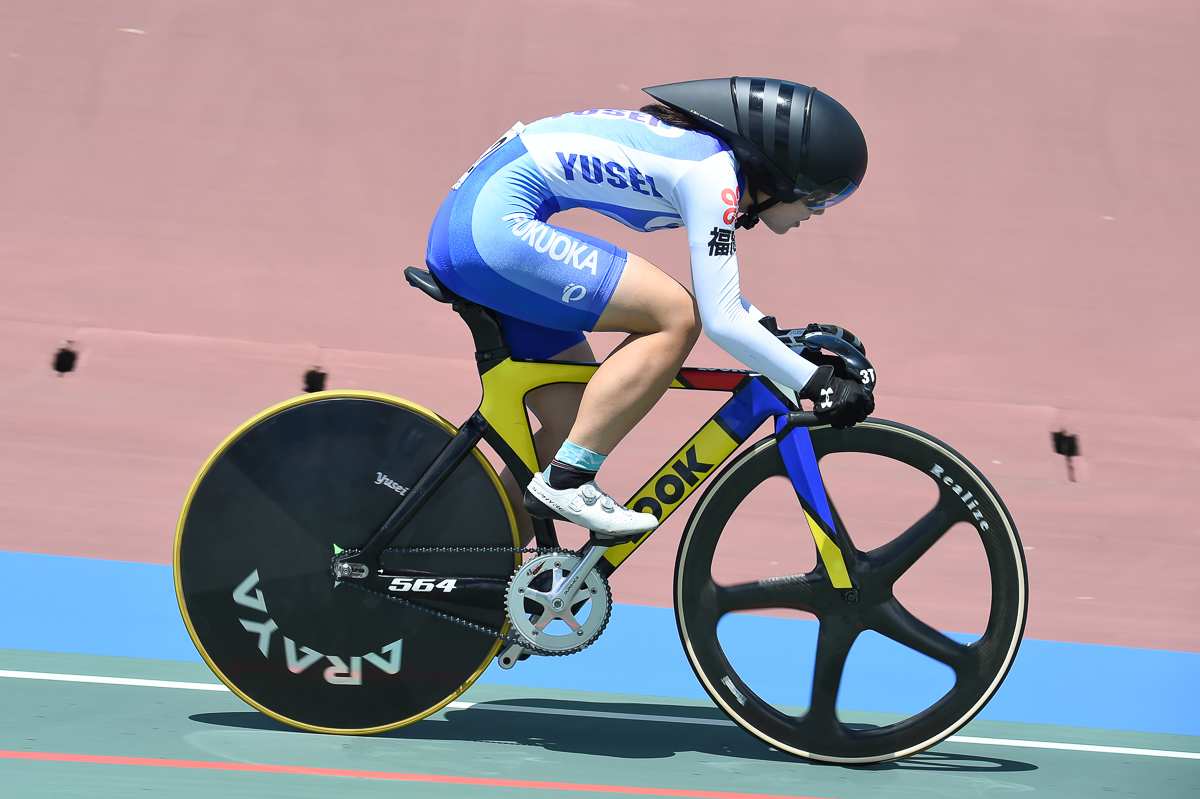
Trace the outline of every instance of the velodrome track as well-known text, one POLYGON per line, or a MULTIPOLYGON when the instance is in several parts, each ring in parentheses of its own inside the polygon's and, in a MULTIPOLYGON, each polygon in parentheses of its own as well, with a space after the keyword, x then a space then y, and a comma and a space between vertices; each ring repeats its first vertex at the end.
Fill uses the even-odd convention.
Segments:
MULTIPOLYGON (((0 11, 0 574, 0 795, 355 795, 487 796, 589 792, 681 796, 983 796, 1020 791, 1051 796, 1190 796, 1200 792, 1200 591, 1195 580, 1200 391, 1196 208, 1200 12, 1192 3, 798 3, 438 2, 9 0, 0 11), (241 704, 198 661, 172 605, 169 564, 175 520, 193 475, 222 437, 251 414, 301 391, 303 373, 317 366, 333 388, 364 388, 405 396, 459 422, 479 395, 465 327, 400 279, 402 266, 421 263, 426 229, 448 185, 510 123, 582 108, 639 106, 641 85, 727 74, 786 76, 820 86, 851 108, 866 130, 872 161, 863 189, 846 205, 780 239, 760 229, 739 236, 744 294, 784 322, 835 321, 862 335, 880 372, 879 414, 931 431, 981 466, 1009 504, 1026 544, 1032 585, 1028 640, 999 697, 959 737, 904 763, 858 770, 815 766, 780 757, 721 720, 682 661, 669 613, 670 567, 685 509, 613 577, 618 617, 595 648, 565 661, 494 671, 438 718, 387 735, 356 739, 292 732, 241 704), (1058 429, 1079 436, 1074 482, 1049 442, 1058 429), (58 376, 50 363, 63 345, 80 354, 74 370, 58 376)), ((606 488, 628 495, 713 408, 706 397, 669 397, 606 465, 606 488)), ((603 219, 568 213, 562 223, 613 239, 687 281, 680 233, 636 236, 603 219)), ((946 555, 910 591, 951 630, 970 624, 954 559, 946 555)), ((864 713, 903 713, 912 685, 877 686, 866 658, 855 704, 864 713)), ((735 365, 705 340, 690 363, 735 365)))

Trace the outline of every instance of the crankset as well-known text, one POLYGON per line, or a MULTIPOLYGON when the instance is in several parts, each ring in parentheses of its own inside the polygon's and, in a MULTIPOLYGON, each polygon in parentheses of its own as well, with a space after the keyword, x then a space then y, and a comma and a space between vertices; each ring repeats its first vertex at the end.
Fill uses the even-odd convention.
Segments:
POLYGON ((506 609, 513 632, 527 643, 530 650, 546 650, 557 655, 571 654, 589 646, 598 638, 607 624, 611 613, 611 594, 607 581, 595 566, 599 559, 594 549, 583 557, 565 553, 541 555, 525 563, 511 578, 506 596, 506 609))

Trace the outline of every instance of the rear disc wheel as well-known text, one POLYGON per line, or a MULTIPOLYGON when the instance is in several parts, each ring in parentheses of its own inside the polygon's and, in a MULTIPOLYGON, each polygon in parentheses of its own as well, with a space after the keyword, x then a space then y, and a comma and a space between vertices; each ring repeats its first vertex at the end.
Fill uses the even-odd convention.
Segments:
MULTIPOLYGON (((501 640, 333 579, 330 562, 338 550, 360 548, 384 522, 456 432, 452 426, 432 412, 401 399, 367 392, 334 391, 307 395, 271 408, 240 427, 210 458, 195 481, 181 515, 175 544, 175 581, 181 611, 193 641, 210 667, 235 693, 262 712, 296 727, 323 732, 370 733, 401 726, 432 713, 462 693, 482 672, 500 648, 501 640)), ((501 551, 470 553, 384 553, 384 568, 442 574, 475 575, 507 580, 519 563, 517 531, 508 501, 490 464, 477 449, 458 466, 390 546, 495 548, 501 551)), ((487 610, 441 606, 431 600, 429 605, 499 630, 506 624, 503 607, 487 610)))

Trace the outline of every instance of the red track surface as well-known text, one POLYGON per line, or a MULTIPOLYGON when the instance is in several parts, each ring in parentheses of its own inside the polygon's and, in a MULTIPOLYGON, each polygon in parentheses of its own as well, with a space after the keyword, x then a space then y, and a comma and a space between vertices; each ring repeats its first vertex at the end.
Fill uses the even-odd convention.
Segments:
MULTIPOLYGON (((319 365, 333 386, 401 394, 461 421, 479 398, 465 326, 402 281, 401 267, 422 262, 426 230, 448 185, 510 123, 577 108, 640 106, 642 85, 729 74, 786 76, 821 86, 854 110, 871 144, 871 169, 854 200, 782 239, 759 229, 740 238, 745 294, 787 324, 834 321, 862 335, 880 372, 879 414, 929 430, 984 468, 1008 502, 1029 547, 1032 637, 1191 650, 1200 638, 1200 589, 1187 568, 1197 560, 1200 376, 1197 267, 1200 103, 1200 7, 1188 2, 753 3, 755 25, 731 25, 731 5, 712 2, 442 3, 190 0, 9 0, 0 14, 0 548, 167 563, 177 513, 195 471, 228 431, 258 410, 300 391, 303 371, 319 365), (1076 483, 1049 444, 1052 430, 1079 435, 1076 483), (55 350, 68 339, 82 354, 76 371, 59 378, 49 367, 55 350)), ((605 485, 628 494, 713 407, 714 395, 678 393, 619 449, 605 485)), ((666 605, 679 514, 613 580, 618 601, 666 605)), ((603 218, 574 213, 563 222, 617 241, 687 280, 682 233, 636 236, 603 218)), ((955 561, 948 556, 913 591, 942 607, 947 624, 956 624, 955 561)), ((689 362, 707 367, 736 365, 705 340, 689 362)), ((791 524, 784 516, 762 524, 772 536, 791 524)))

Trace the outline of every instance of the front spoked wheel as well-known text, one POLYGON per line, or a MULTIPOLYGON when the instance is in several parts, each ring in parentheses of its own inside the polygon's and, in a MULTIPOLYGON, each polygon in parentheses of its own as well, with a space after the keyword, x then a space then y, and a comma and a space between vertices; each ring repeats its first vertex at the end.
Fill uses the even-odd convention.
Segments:
MULTIPOLYGON (((870 763, 905 757, 928 748, 965 725, 992 698, 1013 663, 1023 633, 1027 610, 1027 577, 1022 546, 1009 513, 988 481, 958 453, 930 436, 901 424, 873 419, 850 429, 817 428, 807 431, 826 480, 837 539, 858 595, 853 603, 834 586, 822 565, 800 570, 781 569, 778 563, 801 551, 813 552, 812 538, 800 509, 769 536, 758 535, 757 528, 770 526, 751 493, 771 484, 794 495, 775 436, 764 440, 743 453, 722 472, 694 510, 680 544, 675 576, 675 603, 681 639, 694 670, 710 695, 735 722, 768 744, 808 759, 842 763, 870 763), (901 719, 866 724, 849 721, 853 710, 870 711, 873 707, 842 708, 843 678, 854 643, 871 638, 914 651, 948 678, 925 705, 901 719), (981 628, 966 636, 941 633, 938 621, 908 606, 907 593, 896 591, 896 583, 916 566, 942 540, 957 542, 943 548, 956 558, 947 574, 973 568, 980 597, 981 628), (760 617, 797 614, 816 618, 815 651, 810 665, 795 657, 794 641, 770 639, 777 634, 792 638, 812 631, 811 624, 760 617), (780 702, 772 686, 809 680, 812 688, 807 702, 780 702), (928 492, 928 504, 880 501, 894 486, 897 472, 907 493, 928 492), (848 452, 854 467, 842 485, 829 485, 829 463, 838 459, 848 452), (870 497, 871 513, 850 514, 853 497, 870 497), (759 633, 733 641, 727 630, 750 624, 759 633), (855 548, 852 533, 863 542, 882 533, 880 545, 855 548)), ((935 609, 957 602, 955 587, 943 584, 935 609)), ((894 665, 889 658, 877 658, 870 668, 876 674, 894 665)))

